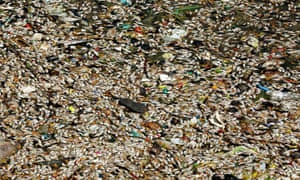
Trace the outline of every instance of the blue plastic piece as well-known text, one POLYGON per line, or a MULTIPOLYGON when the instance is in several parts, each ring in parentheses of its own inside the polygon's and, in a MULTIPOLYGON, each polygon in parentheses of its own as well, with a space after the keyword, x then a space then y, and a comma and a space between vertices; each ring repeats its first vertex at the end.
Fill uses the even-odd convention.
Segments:
POLYGON ((266 91, 270 91, 269 88, 263 86, 259 84, 258 83, 256 87, 262 90, 263 91, 268 92, 266 91))
POLYGON ((131 5, 131 1, 129 0, 121 0, 121 3, 124 5, 131 5))

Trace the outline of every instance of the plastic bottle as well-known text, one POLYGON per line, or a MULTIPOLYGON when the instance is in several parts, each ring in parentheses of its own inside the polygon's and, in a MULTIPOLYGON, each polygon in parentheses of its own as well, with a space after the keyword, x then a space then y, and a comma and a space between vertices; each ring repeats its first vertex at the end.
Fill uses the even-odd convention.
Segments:
POLYGON ((269 95, 270 95, 271 99, 276 101, 291 100, 300 100, 300 94, 289 92, 275 91, 271 91, 270 89, 259 84, 258 83, 257 88, 258 88, 265 92, 269 95))
POLYGON ((300 100, 300 94, 293 93, 289 92, 275 91, 267 91, 266 93, 270 95, 272 100, 280 101, 285 100, 300 100))

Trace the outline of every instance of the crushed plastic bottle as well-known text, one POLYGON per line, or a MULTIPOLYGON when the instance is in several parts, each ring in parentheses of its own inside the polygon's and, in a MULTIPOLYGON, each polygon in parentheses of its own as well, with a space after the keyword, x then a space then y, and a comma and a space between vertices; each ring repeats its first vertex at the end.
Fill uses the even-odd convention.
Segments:
POLYGON ((185 143, 179 138, 171 138, 171 140, 170 140, 173 144, 178 145, 182 145, 185 143))
POLYGON ((166 42, 171 42, 179 40, 188 34, 187 31, 186 31, 182 29, 174 29, 170 31, 169 30, 168 35, 164 36, 165 43, 166 42))
POLYGON ((293 93, 289 92, 275 91, 268 91, 267 94, 269 94, 271 96, 271 100, 281 101, 284 100, 300 100, 300 94, 293 93))
POLYGON ((265 92, 266 92, 266 94, 270 96, 271 100, 279 101, 288 100, 299 100, 300 98, 300 94, 290 92, 276 91, 271 91, 270 89, 259 84, 258 83, 257 88, 258 88, 265 92))

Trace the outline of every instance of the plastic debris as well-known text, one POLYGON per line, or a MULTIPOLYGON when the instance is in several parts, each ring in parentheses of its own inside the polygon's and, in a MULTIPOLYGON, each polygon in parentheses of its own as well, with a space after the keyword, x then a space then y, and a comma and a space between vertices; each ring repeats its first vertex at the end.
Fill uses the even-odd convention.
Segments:
POLYGON ((21 88, 21 91, 26 94, 28 94, 37 90, 36 89, 34 86, 25 86, 21 88))
POLYGON ((293 158, 296 159, 300 159, 300 152, 293 152, 289 155, 293 158))
POLYGON ((0 1, 0 135, 5 141, 5 146, 0 146, 4 153, 1 160, 0 179, 144 179, 174 177, 181 179, 299 179, 299 131, 300 127, 299 86, 300 53, 299 48, 299 2, 285 0, 259 1, 205 0, 199 1, 107 0, 63 1, 56 0, 0 1))
POLYGON ((216 127, 224 128, 224 125, 225 127, 223 120, 222 122, 221 117, 218 111, 216 111, 213 117, 208 120, 212 123, 212 124, 218 126, 216 127))
POLYGON ((185 30, 181 29, 174 29, 169 32, 168 31, 168 35, 165 36, 164 39, 166 42, 170 42, 179 40, 188 34, 187 33, 185 30))
POLYGON ((199 120, 195 117, 193 117, 190 121, 190 125, 194 126, 194 125, 198 124, 199 120))
POLYGON ((165 87, 164 89, 163 87, 163 91, 162 89, 163 94, 168 94, 169 92, 169 90, 165 87))
POLYGON ((121 3, 124 5, 128 5, 128 6, 132 5, 132 1, 130 0, 121 0, 121 3))
POLYGON ((157 130, 161 128, 160 124, 156 122, 146 122, 142 124, 144 125, 142 126, 144 126, 152 130, 157 130))
POLYGON ((49 163, 49 164, 51 167, 51 168, 55 169, 59 169, 62 165, 62 161, 60 160, 51 160, 49 163))
POLYGON ((42 40, 43 36, 44 35, 40 33, 36 33, 32 36, 32 40, 38 41, 42 40))
POLYGON ((160 74, 159 77, 161 81, 173 81, 174 79, 168 75, 166 74, 160 74))
POLYGON ((183 145, 184 143, 182 139, 178 138, 171 138, 171 140, 170 140, 173 144, 178 145, 183 145))
POLYGON ((156 142, 162 149, 166 149, 171 150, 173 147, 171 143, 171 142, 163 140, 157 140, 156 142))
POLYGON ((161 147, 158 143, 154 142, 150 150, 149 151, 150 154, 158 155, 162 152, 162 148, 161 147))
POLYGON ((135 102, 127 98, 120 98, 119 100, 119 104, 124 106, 130 110, 137 113, 145 113, 147 110, 147 108, 145 104, 135 102))
POLYGON ((257 87, 265 92, 270 91, 269 88, 263 86, 259 84, 258 83, 257 87))
POLYGON ((131 136, 136 137, 141 137, 141 135, 137 132, 133 130, 130 132, 130 134, 131 136))
POLYGON ((300 98, 300 94, 293 93, 289 92, 275 91, 269 91, 266 93, 270 95, 272 100, 280 101, 287 100, 299 100, 300 98))
POLYGON ((235 176, 231 174, 225 174, 224 176, 224 180, 240 180, 242 179, 238 178, 235 176))
POLYGON ((223 177, 219 175, 214 174, 216 175, 213 175, 212 180, 242 180, 240 179, 235 176, 231 174, 225 174, 223 177))
POLYGON ((68 109, 71 113, 74 113, 75 112, 75 108, 73 106, 69 106, 68 109))
POLYGON ((1 163, 6 163, 6 162, 10 157, 12 155, 17 152, 17 146, 9 142, 2 139, 1 141, 0 139, 0 163, 3 164, 1 163))
POLYGON ((122 24, 121 27, 123 30, 127 30, 131 28, 131 25, 129 24, 122 24))
POLYGON ((138 26, 134 28, 134 31, 138 33, 142 33, 143 31, 143 29, 139 26, 138 26))
POLYGON ((256 86, 263 91, 267 93, 266 94, 270 96, 272 100, 280 101, 293 100, 299 100, 300 98, 300 94, 289 92, 275 91, 271 91, 270 89, 259 84, 256 86))
POLYGON ((249 37, 248 41, 247 42, 248 44, 255 48, 258 48, 259 44, 259 40, 257 38, 253 37, 249 37))

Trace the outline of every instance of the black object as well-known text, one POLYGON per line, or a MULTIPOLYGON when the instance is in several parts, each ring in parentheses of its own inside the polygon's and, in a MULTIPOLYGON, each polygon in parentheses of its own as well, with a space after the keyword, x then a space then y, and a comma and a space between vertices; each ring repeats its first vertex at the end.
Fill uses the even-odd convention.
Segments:
POLYGON ((224 176, 224 180, 240 180, 240 179, 231 174, 225 174, 224 176))
POLYGON ((231 174, 226 174, 225 173, 224 178, 221 178, 218 174, 217 176, 216 174, 212 176, 212 180, 242 180, 238 178, 231 174))
POLYGON ((46 58, 48 62, 51 62, 59 60, 60 59, 56 56, 47 56, 46 58))
POLYGON ((51 160, 49 163, 50 167, 54 169, 59 169, 62 165, 62 161, 58 160, 51 160))
POLYGON ((135 102, 127 98, 119 98, 119 104, 124 106, 130 110, 137 113, 143 113, 147 111, 147 108, 145 104, 135 102))
POLYGON ((147 93, 145 88, 141 87, 140 88, 140 95, 145 96, 147 96, 147 93))
POLYGON ((213 175, 212 178, 212 180, 222 180, 222 178, 221 177, 217 175, 213 175))
POLYGON ((300 151, 296 152, 293 152, 289 155, 293 158, 296 159, 300 159, 300 151))

